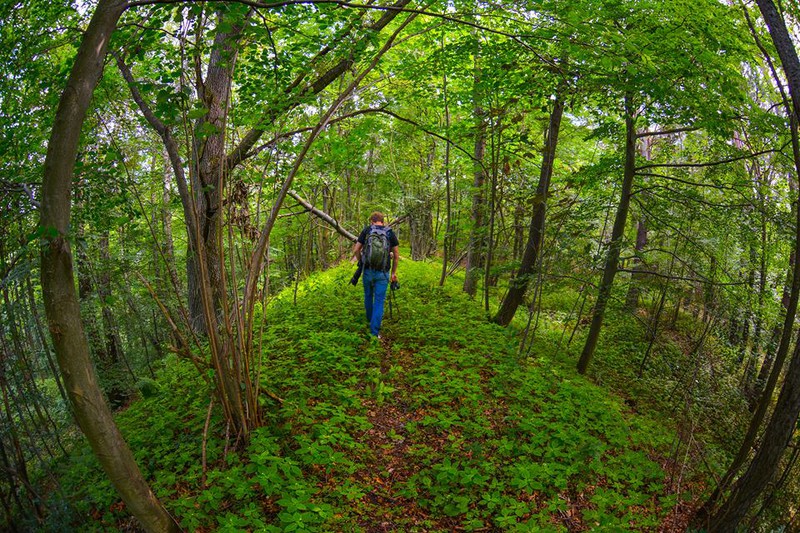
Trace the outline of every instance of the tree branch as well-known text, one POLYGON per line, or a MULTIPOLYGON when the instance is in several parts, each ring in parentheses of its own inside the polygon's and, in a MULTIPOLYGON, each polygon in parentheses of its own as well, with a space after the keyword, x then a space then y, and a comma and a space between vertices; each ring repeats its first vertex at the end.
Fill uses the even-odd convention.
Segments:
MULTIPOLYGON (((287 138, 297 134, 306 133, 312 131, 315 127, 305 127, 276 135, 270 140, 255 148, 251 151, 244 155, 244 159, 248 159, 257 155, 267 148, 276 144, 279 140, 287 138)), ((378 113, 382 111, 382 108, 369 108, 342 115, 330 120, 327 126, 355 117, 372 113, 378 113)))
POLYGON ((714 286, 719 286, 723 287, 747 285, 747 282, 732 282, 728 283, 715 281, 700 277, 699 278, 695 278, 683 276, 677 276, 665 274, 656 271, 638 270, 622 268, 619 268, 618 271, 645 275, 649 275, 669 280, 673 280, 686 281, 694 283, 698 283, 698 282, 714 286))
POLYGON ((190 239, 194 239, 197 234, 196 216, 188 185, 184 171, 182 159, 180 155, 178 146, 169 129, 155 114, 146 102, 140 92, 130 69, 120 54, 112 50, 111 54, 115 57, 117 65, 130 90, 132 97, 147 121, 162 139, 164 146, 167 151, 176 180, 183 206, 186 223, 189 229, 188 234, 190 239))
POLYGON ((722 160, 703 163, 687 163, 665 164, 653 164, 641 166, 636 168, 636 172, 650 168, 700 168, 716 166, 743 160, 771 153, 781 152, 790 143, 788 142, 782 145, 778 150, 770 149, 722 160))
MULTIPOLYGON (((390 6, 365 4, 340 0, 283 0, 275 2, 262 2, 254 0, 232 0, 234 2, 249 6, 254 8, 269 9, 298 5, 330 4, 346 8, 385 11, 410 13, 417 15, 423 15, 466 26, 493 34, 506 37, 531 50, 531 46, 520 39, 525 35, 516 35, 443 13, 432 12, 422 9, 416 9, 403 7, 409 2, 403 2, 402 6, 398 3, 390 6)), ((137 0, 127 3, 128 8, 151 5, 166 4, 179 4, 206 1, 208 0, 137 0)), ((557 68, 553 62, 537 55, 543 62, 557 68)), ((209 0, 218 2, 231 0, 209 0)))
MULTIPOLYGON (((661 223, 665 227, 671 229, 677 235, 681 237, 687 242, 708 257, 712 257, 712 254, 706 250, 702 244, 693 239, 679 228, 671 224, 666 220, 656 215, 653 211, 648 209, 642 202, 636 202, 639 206, 651 220, 661 223)), ((688 268, 690 272, 702 279, 710 279, 700 273, 688 263, 673 255, 678 260, 688 268)), ((730 278, 735 278, 727 269, 723 268, 722 271, 724 275, 730 278)), ((665 253, 671 253, 665 250, 665 253)))
MULTIPOLYGON (((0 180, 0 187, 10 192, 23 192, 28 198, 32 206, 38 209, 42 206, 37 199, 30 183, 17 183, 5 180, 0 180)), ((34 185, 42 185, 37 183, 34 185)))
POLYGON ((735 187, 726 185, 720 185, 704 182, 697 182, 662 174, 650 173, 637 173, 641 176, 647 176, 661 178, 670 181, 672 181, 696 187, 713 188, 722 191, 730 191, 741 194, 741 191, 735 187))
POLYGON ((414 120, 404 117, 394 112, 388 110, 384 108, 376 109, 376 112, 383 113, 403 122, 413 125, 427 134, 440 139, 444 141, 463 153, 474 162, 481 163, 481 161, 475 158, 473 154, 452 141, 447 137, 437 133, 427 128, 414 120))
MULTIPOLYGON (((321 75, 313 82, 307 85, 287 101, 282 108, 273 110, 263 117, 261 124, 271 123, 279 113, 295 108, 302 101, 303 97, 319 93, 345 72, 355 63, 355 59, 351 56, 341 60, 335 65, 321 75)), ((228 155, 226 161, 227 169, 230 171, 246 159, 247 155, 266 130, 261 126, 251 129, 228 155)), ((391 6, 364 6, 374 9, 380 8, 387 11, 382 17, 367 29, 373 32, 378 32, 390 23, 397 15, 411 0, 398 0, 391 6)), ((306 73, 302 73, 284 92, 288 97, 298 85, 306 73)), ((293 3, 304 3, 300 1, 292 1, 281 5, 289 5, 293 3)), ((267 3, 253 7, 271 7, 267 3)), ((322 2, 331 3, 329 0, 323 0, 322 2)), ((332 3, 340 3, 337 0, 332 3)))
POLYGON ((654 131, 655 132, 646 131, 636 134, 636 138, 639 138, 657 136, 668 135, 686 132, 698 131, 701 128, 695 127, 685 127, 683 128, 678 128, 670 130, 654 131))
POLYGON ((290 190, 286 193, 293 198, 307 210, 330 225, 332 227, 340 234, 351 241, 355 242, 357 240, 357 236, 342 228, 338 222, 333 217, 318 209, 298 195, 294 190, 290 190))
POLYGON ((731 203, 718 203, 698 198, 693 197, 683 194, 679 191, 664 185, 652 185, 654 186, 638 188, 634 194, 644 192, 653 193, 656 197, 666 199, 667 201, 678 202, 684 205, 688 205, 693 202, 710 207, 721 209, 741 209, 754 207, 753 203, 749 202, 737 204, 731 203), (676 198, 654 192, 662 189, 675 194, 676 198))

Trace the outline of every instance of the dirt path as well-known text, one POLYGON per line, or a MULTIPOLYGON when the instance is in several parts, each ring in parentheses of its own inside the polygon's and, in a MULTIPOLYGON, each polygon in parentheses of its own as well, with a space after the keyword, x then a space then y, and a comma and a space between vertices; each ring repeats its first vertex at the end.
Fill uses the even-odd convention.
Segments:
POLYGON ((420 470, 419 457, 413 455, 415 446, 419 444, 406 428, 409 423, 418 423, 426 414, 424 410, 412 407, 410 402, 411 386, 406 378, 415 367, 414 353, 406 350, 392 350, 392 338, 384 338, 381 342, 381 353, 379 370, 373 377, 373 382, 367 384, 367 390, 371 392, 370 399, 363 402, 371 427, 360 439, 373 451, 370 456, 364 458, 365 468, 355 474, 356 478, 372 489, 359 501, 361 518, 358 525, 368 532, 405 531, 411 528, 426 530, 451 530, 456 524, 449 519, 435 519, 415 501, 403 495, 404 484, 420 470))

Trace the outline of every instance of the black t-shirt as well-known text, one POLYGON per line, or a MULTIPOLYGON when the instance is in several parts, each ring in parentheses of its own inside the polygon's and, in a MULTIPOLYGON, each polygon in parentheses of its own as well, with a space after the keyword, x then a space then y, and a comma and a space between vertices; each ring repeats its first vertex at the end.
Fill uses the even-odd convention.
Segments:
MULTIPOLYGON (((399 241, 397 237, 390 227, 387 232, 387 237, 390 250, 394 247, 399 246, 399 241)), ((366 226, 362 231, 358 237, 357 242, 364 246, 366 242, 366 238, 372 226, 366 226)), ((390 266, 385 270, 389 271, 390 266)), ((389 264, 391 265, 391 260, 389 264)))

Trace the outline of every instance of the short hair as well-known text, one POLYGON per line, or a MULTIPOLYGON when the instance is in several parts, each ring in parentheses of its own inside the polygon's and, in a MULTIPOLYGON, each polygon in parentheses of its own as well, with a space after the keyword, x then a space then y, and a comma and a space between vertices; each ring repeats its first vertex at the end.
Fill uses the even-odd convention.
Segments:
POLYGON ((377 212, 373 212, 370 216, 370 221, 374 223, 379 222, 383 223, 384 221, 384 214, 380 212, 376 211, 377 212))

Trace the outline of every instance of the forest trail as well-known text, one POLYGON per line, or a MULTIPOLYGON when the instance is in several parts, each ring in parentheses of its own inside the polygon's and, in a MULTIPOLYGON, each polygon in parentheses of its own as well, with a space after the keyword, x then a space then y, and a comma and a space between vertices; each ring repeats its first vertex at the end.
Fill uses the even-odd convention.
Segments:
POLYGON ((347 301, 336 326, 355 332, 367 361, 352 377, 360 401, 350 414, 366 416, 365 430, 352 435, 363 451, 353 461, 358 466, 352 476, 364 493, 348 511, 349 521, 368 531, 434 531, 504 529, 521 523, 536 529, 577 531, 604 526, 657 530, 670 497, 663 494, 665 476, 650 445, 660 432, 626 409, 622 402, 575 374, 561 362, 548 360, 540 354, 528 359, 516 354, 517 339, 507 331, 487 322, 479 306, 457 290, 436 286, 437 268, 430 264, 403 262, 403 291, 396 291, 394 317, 385 319, 381 343, 369 340, 362 323, 361 291, 341 291, 348 270, 328 272, 329 283, 314 284, 316 293, 306 294, 314 303, 298 300, 298 306, 347 301))
MULTIPOLYGON (((516 334, 487 321, 482 309, 453 283, 439 288, 437 265, 407 261, 401 267, 402 290, 397 292, 393 317, 384 321, 381 342, 369 338, 363 316, 362 292, 348 284, 351 268, 344 265, 313 276, 275 299, 265 313, 263 383, 285 401, 279 406, 265 398, 267 423, 253 432, 246 447, 233 453, 220 413, 212 417, 205 446, 204 426, 209 394, 189 362, 171 361, 158 381, 165 394, 137 402, 119 416, 119 423, 136 448, 146 454, 155 489, 185 528, 197 531, 492 531, 675 530, 664 525, 677 506, 662 465, 672 434, 668 428, 630 411, 620 399, 575 373, 572 361, 553 354, 561 332, 541 330, 531 356, 518 356, 516 334)), ((124 515, 112 491, 99 488, 81 496, 84 505, 107 524, 124 515)), ((88 474, 85 460, 72 469, 64 482, 104 487, 99 467, 88 474)))
POLYGON ((372 452, 365 460, 364 468, 356 474, 364 484, 373 488, 365 497, 365 508, 370 510, 359 525, 367 531, 393 531, 398 527, 392 516, 380 516, 384 506, 403 508, 405 518, 414 517, 419 522, 428 516, 414 501, 401 495, 403 485, 417 472, 416 463, 409 455, 409 433, 406 428, 409 423, 417 423, 423 418, 419 410, 410 408, 409 403, 403 399, 409 388, 404 372, 390 371, 394 368, 409 368, 412 363, 410 354, 404 351, 392 352, 392 338, 385 337, 381 342, 380 374, 377 380, 368 385, 376 399, 365 400, 363 404, 367 411, 367 418, 372 427, 362 435, 362 440, 372 452))

